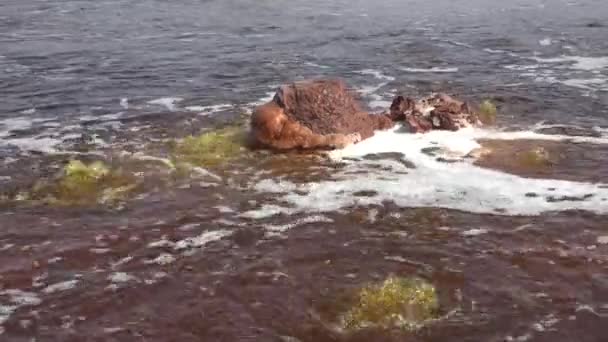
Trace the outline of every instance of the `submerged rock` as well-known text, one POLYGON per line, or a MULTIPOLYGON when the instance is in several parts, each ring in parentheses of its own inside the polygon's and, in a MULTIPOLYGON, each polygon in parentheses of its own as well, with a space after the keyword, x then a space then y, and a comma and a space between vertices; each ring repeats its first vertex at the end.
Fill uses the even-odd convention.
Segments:
POLYGON ((489 100, 485 100, 480 104, 478 114, 479 119, 482 123, 487 124, 493 124, 496 122, 497 110, 496 105, 495 107, 494 103, 489 100))
POLYGON ((390 277, 380 284, 373 284, 365 287, 358 292, 354 306, 343 316, 343 324, 346 329, 353 330, 369 327, 392 328, 399 328, 411 330, 415 330, 431 319, 437 318, 439 303, 435 288, 427 282, 418 278, 412 278, 390 277))
POLYGON ((87 164, 79 160, 73 160, 68 162, 58 177, 54 179, 42 181, 36 184, 30 193, 22 193, 18 200, 41 201, 48 204, 61 205, 76 205, 109 204, 124 199, 138 187, 139 183, 135 177, 119 169, 112 169, 100 160, 87 164))
POLYGON ((215 166, 225 161, 232 159, 242 153, 246 142, 246 131, 240 127, 227 127, 204 133, 197 136, 189 136, 180 141, 175 143, 172 150, 172 160, 175 165, 186 163, 195 166, 203 166, 201 167, 215 166))
POLYGON ((388 129, 394 125, 393 121, 386 115, 375 115, 365 112, 353 94, 347 88, 344 82, 337 80, 313 80, 293 83, 280 87, 272 101, 256 108, 252 116, 251 125, 253 138, 262 146, 283 150, 300 148, 307 149, 340 148, 372 136, 375 130, 388 129))

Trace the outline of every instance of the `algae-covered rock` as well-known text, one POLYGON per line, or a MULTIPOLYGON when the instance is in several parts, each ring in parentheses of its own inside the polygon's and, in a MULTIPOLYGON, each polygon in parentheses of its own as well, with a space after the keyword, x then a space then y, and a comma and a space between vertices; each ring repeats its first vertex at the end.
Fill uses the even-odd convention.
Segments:
POLYGON ((246 133, 244 129, 240 127, 230 127, 208 132, 195 136, 189 136, 176 143, 173 148, 173 164, 186 163, 197 166, 215 166, 225 161, 233 158, 242 153, 246 140, 246 133))
POLYGON ((479 109, 479 113, 478 113, 480 121, 485 124, 492 124, 496 122, 497 110, 497 109, 494 103, 489 100, 485 100, 480 104, 479 109))
POLYGON ((439 306, 438 299, 435 288, 430 284, 419 278, 412 278, 390 277, 380 284, 373 284, 365 287, 358 292, 354 306, 343 316, 343 323, 346 329, 356 330, 367 327, 400 328, 411 330, 418 328, 427 321, 437 317, 439 306))
POLYGON ((517 160, 519 164, 523 167, 530 168, 542 168, 550 166, 551 162, 549 154, 545 148, 541 147, 537 147, 527 151, 523 151, 517 155, 517 160))
POLYGON ((48 181, 37 183, 33 188, 30 194, 20 200, 39 200, 50 204, 63 205, 89 205, 98 203, 103 204, 111 203, 124 198, 135 189, 138 185, 135 177, 120 170, 110 168, 102 162, 98 161, 87 164, 78 160, 71 160, 64 168, 59 176, 55 179, 48 181))

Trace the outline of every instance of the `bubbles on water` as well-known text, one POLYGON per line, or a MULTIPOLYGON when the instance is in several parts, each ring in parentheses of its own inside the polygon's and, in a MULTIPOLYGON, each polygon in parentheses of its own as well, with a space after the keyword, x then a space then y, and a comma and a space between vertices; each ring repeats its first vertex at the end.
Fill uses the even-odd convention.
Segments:
POLYGON ((209 243, 220 240, 232 234, 232 231, 226 230, 217 230, 213 231, 206 231, 195 237, 191 237, 181 240, 177 241, 174 246, 174 250, 184 250, 195 249, 203 247, 209 243))
POLYGON ((173 263, 176 259, 172 254, 166 253, 162 253, 157 257, 153 259, 144 261, 145 264, 150 264, 167 265, 173 263))
POLYGON ((169 110, 170 111, 176 111, 178 108, 177 104, 184 100, 180 97, 162 97, 164 98, 160 98, 148 101, 147 103, 153 105, 162 106, 169 110))
POLYGON ((486 229, 481 228, 479 229, 472 229, 464 231, 460 234, 466 237, 471 237, 480 235, 488 233, 488 230, 486 229))
POLYGON ((389 131, 377 132, 375 136, 360 143, 343 149, 330 152, 330 157, 345 164, 344 169, 336 170, 331 179, 296 185, 273 179, 264 180, 254 187, 257 191, 282 195, 275 197, 278 202, 271 204, 266 203, 259 208, 243 213, 241 217, 261 219, 280 214, 291 214, 301 212, 328 212, 356 206, 382 205, 386 200, 403 207, 438 207, 461 210, 476 213, 490 213, 500 215, 538 215, 544 212, 570 210, 586 210, 597 213, 608 213, 608 206, 600 200, 608 195, 608 190, 597 184, 546 179, 531 179, 475 166, 466 156, 479 146, 476 139, 537 139, 577 141, 590 143, 607 144, 608 140, 601 138, 545 135, 532 132, 502 132, 467 128, 457 132, 444 132, 438 131, 425 134, 402 133, 397 127, 389 131), (388 160, 362 160, 366 155, 398 152, 417 166, 414 170, 388 160), (450 158, 458 157, 454 163, 445 163, 424 152, 427 148, 434 148, 450 158), (554 198, 576 198, 581 200, 554 201, 554 198), (368 191, 372 196, 360 197, 354 194, 368 191), (532 191, 538 196, 525 196, 532 191), (370 164, 379 166, 370 170, 370 164))
POLYGON ((43 293, 48 294, 52 294, 58 292, 66 291, 75 288, 80 281, 77 279, 72 279, 74 280, 70 280, 57 283, 48 286, 42 290, 43 293))
POLYGON ((114 272, 109 275, 107 279, 112 283, 115 284, 125 283, 134 281, 138 281, 138 278, 129 274, 125 272, 114 272))
POLYGON ((290 223, 282 224, 278 225, 274 224, 263 225, 267 232, 267 236, 279 235, 287 231, 296 227, 312 223, 331 223, 335 221, 327 216, 321 215, 313 215, 298 219, 290 223))
MULTIPOLYGON (((24 291, 17 289, 8 289, 0 291, 0 325, 6 322, 16 310, 22 307, 31 306, 35 306, 39 305, 43 302, 36 293, 24 291)), ((0 334, 2 331, 0 329, 0 334)))
POLYGON ((196 112, 200 115, 208 115, 228 110, 229 109, 233 108, 233 106, 229 104, 216 104, 218 105, 198 106, 189 106, 185 107, 185 109, 192 112, 196 112))

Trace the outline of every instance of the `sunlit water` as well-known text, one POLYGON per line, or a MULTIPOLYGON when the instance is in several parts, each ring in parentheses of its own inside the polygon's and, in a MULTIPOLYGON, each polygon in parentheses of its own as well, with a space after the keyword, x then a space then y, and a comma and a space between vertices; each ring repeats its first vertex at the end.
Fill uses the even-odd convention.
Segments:
POLYGON ((146 191, 118 206, 56 207, 11 201, 0 206, 0 340, 260 341, 605 341, 608 312, 608 43, 608 6, 602 1, 355 1, 61 1, 11 0, 0 3, 0 188, 8 194, 30 189, 38 179, 53 177, 69 159, 104 160, 136 169, 146 191), (395 94, 421 95, 440 90, 474 101, 490 99, 500 107, 497 127, 414 135, 397 128, 321 158, 298 154, 278 155, 258 151, 188 178, 172 178, 163 162, 169 141, 223 124, 246 119, 254 105, 265 102, 280 83, 321 76, 343 78, 356 89, 370 109, 386 108, 395 94), (390 275, 419 276, 436 285, 446 316, 417 332, 374 330, 350 334, 336 328, 342 294, 390 275), (509 152, 500 161, 483 161, 473 153, 488 140, 509 148, 526 144, 545 147, 556 161, 548 170, 508 169, 509 152))

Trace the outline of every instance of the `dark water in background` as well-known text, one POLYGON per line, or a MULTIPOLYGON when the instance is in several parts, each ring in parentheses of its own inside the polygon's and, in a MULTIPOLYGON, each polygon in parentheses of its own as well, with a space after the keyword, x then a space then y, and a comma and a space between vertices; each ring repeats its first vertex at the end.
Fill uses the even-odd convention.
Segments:
MULTIPOLYGON (((258 220, 238 215, 272 200, 273 195, 252 190, 262 171, 299 182, 303 177, 280 161, 274 163, 261 161, 240 165, 243 174, 230 175, 212 187, 198 182, 157 188, 120 210, 10 206, 0 213, 0 321, 6 319, 0 340, 15 341, 85 340, 200 341, 338 341, 342 340, 485 341, 605 341, 608 312, 607 246, 598 242, 608 233, 607 216, 575 210, 528 216, 500 216, 435 208, 412 209, 389 203, 328 212, 322 220, 299 213, 258 220), (416 334, 377 331, 350 336, 330 328, 333 300, 342 292, 391 274, 419 275, 437 284, 448 307, 458 307, 457 313, 416 334), (159 240, 177 241, 205 233, 204 250, 148 245, 159 240), (298 227, 279 234, 272 227, 304 220, 298 227), (164 252, 166 259, 149 263, 164 252)), ((384 106, 396 91, 416 95, 439 89, 475 100, 491 97, 501 108, 500 126, 526 128, 539 122, 564 125, 597 136, 605 135, 608 117, 608 3, 600 0, 562 1, 445 1, 153 1, 63 1, 3 0, 0 11, 0 187, 24 186, 56 169, 76 151, 108 156, 120 151, 156 153, 153 142, 180 137, 221 122, 234 120, 283 82, 319 76, 340 76, 360 91, 371 107, 384 106)), ((605 147, 575 148, 568 170, 585 169, 583 180, 600 182, 608 169, 605 147)))

